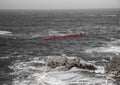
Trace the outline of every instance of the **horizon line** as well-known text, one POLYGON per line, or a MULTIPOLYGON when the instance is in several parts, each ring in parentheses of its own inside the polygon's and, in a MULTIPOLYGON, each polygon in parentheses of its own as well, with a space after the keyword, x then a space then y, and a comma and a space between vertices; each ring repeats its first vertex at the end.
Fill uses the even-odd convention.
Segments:
POLYGON ((67 9, 10 9, 6 8, 4 9, 0 8, 0 10, 92 10, 99 9, 97 10, 102 9, 120 9, 120 8, 78 8, 74 9, 76 8, 71 9, 67 8, 69 9, 65 8, 67 9))

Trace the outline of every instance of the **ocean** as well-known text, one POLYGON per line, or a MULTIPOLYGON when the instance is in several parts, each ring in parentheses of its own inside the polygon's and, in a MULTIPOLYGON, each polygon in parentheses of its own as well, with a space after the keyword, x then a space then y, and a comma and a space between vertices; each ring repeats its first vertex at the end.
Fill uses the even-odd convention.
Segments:
POLYGON ((0 10, 0 85, 120 85, 120 79, 107 79, 104 73, 103 59, 107 56, 115 56, 120 57, 119 52, 120 54, 120 9, 91 9, 87 10, 0 10), (85 62, 87 62, 95 65, 98 69, 96 73, 84 72, 74 68, 68 71, 55 71, 46 72, 45 59, 49 56, 61 56, 65 55, 68 57, 78 57, 85 62), (70 37, 58 39, 46 40, 42 40, 42 38, 56 35, 67 34, 71 33, 84 33, 87 35, 84 37, 70 37))

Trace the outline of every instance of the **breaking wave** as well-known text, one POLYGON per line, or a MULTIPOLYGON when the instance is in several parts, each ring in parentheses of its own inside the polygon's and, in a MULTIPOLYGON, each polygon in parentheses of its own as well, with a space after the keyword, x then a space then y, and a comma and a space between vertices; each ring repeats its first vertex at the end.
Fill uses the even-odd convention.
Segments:
POLYGON ((13 32, 7 31, 0 31, 0 35, 11 35, 12 33, 13 32))
POLYGON ((38 57, 35 57, 33 58, 29 61, 25 62, 21 61, 16 61, 16 62, 13 66, 9 66, 14 70, 14 72, 10 74, 12 75, 16 75, 17 77, 13 80, 13 84, 11 85, 74 85, 72 84, 77 85, 92 85, 90 84, 94 85, 98 84, 102 85, 106 85, 106 83, 110 85, 114 85, 110 83, 112 82, 107 82, 107 80, 104 74, 104 70, 103 67, 99 66, 97 68, 99 69, 95 71, 96 73, 91 72, 87 71, 84 71, 75 67, 74 67, 71 69, 67 71, 56 71, 50 70, 50 68, 45 65, 45 59, 42 59, 38 57))
POLYGON ((102 53, 120 53, 120 47, 116 46, 111 46, 113 45, 106 47, 99 47, 91 49, 88 49, 84 52, 89 53, 95 52, 102 53))
POLYGON ((120 40, 116 40, 114 41, 108 42, 106 46, 102 47, 97 47, 89 49, 87 49, 86 48, 85 53, 91 53, 95 52, 100 53, 114 53, 118 55, 120 52, 120 40))

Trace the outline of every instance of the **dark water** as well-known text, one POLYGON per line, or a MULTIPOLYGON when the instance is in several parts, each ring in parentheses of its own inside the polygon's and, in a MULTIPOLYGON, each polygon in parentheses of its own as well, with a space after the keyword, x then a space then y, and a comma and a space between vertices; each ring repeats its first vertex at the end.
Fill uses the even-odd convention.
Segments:
MULTIPOLYGON (((104 10, 58 10, 60 11, 54 10, 49 11, 41 10, 42 11, 35 10, 31 11, 25 10, 10 10, 12 11, 6 10, 1 10, 0 13, 0 66, 0 84, 3 85, 18 85, 12 83, 15 81, 14 79, 22 81, 23 77, 27 76, 28 78, 28 73, 30 74, 30 72, 36 73, 37 72, 33 70, 28 72, 25 72, 27 70, 20 70, 24 72, 22 73, 18 73, 20 72, 15 69, 23 63, 22 65, 26 65, 27 62, 31 62, 39 58, 40 60, 45 58, 48 56, 62 56, 60 55, 65 54, 68 56, 76 56, 81 58, 86 61, 95 61, 94 65, 102 66, 102 58, 109 55, 114 55, 119 54, 120 46, 119 48, 120 39, 119 41, 120 35, 120 9, 109 9, 104 10), (80 33, 83 32, 87 34, 87 36, 85 37, 70 37, 62 39, 58 39, 50 40, 47 41, 41 40, 42 37, 56 35, 72 33, 80 33), (9 34, 5 33, 1 34, 1 32, 5 32, 6 31, 12 32, 9 34), (20 75, 15 74, 11 74, 15 72, 15 71, 20 75), (10 66, 14 66, 11 69, 10 66), (18 78, 20 79, 15 79, 18 78)), ((40 66, 35 63, 34 62, 35 66, 32 62, 32 66, 30 63, 31 66, 36 67, 40 66)), ((21 85, 40 85, 38 84, 29 84, 25 83, 27 84, 18 84, 21 85)), ((118 85, 120 81, 116 80, 115 84, 118 85)), ((84 85, 88 85, 90 84, 86 84, 84 85)), ((39 84, 42 85, 44 84, 39 84)))

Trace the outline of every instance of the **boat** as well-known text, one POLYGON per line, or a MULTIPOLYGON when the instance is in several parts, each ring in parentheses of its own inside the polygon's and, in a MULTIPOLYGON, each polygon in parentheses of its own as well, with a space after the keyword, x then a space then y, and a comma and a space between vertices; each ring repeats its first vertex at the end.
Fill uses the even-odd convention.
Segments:
POLYGON ((42 38, 42 40, 51 40, 53 38, 47 37, 46 38, 42 38))
POLYGON ((52 37, 54 38, 52 39, 64 38, 66 38, 66 36, 62 35, 57 35, 52 37))
POLYGON ((80 36, 83 37, 87 35, 84 33, 76 34, 78 33, 72 33, 70 34, 60 35, 56 35, 49 37, 42 38, 42 40, 48 40, 57 39, 70 37, 76 37, 80 36))

